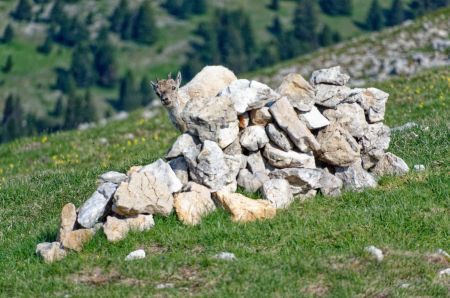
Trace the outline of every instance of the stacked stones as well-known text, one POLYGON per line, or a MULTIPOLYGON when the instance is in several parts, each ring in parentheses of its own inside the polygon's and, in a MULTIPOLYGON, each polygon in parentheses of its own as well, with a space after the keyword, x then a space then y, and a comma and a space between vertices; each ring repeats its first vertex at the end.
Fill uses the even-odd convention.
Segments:
POLYGON ((377 186, 376 175, 404 175, 409 169, 402 159, 386 151, 390 141, 390 129, 382 123, 388 94, 375 88, 353 89, 345 86, 350 77, 340 71, 340 66, 314 72, 309 83, 299 74, 289 74, 276 91, 261 83, 242 79, 234 81, 216 97, 202 98, 189 101, 181 115, 186 124, 187 131, 179 136, 165 157, 167 161, 160 160, 143 167, 132 167, 127 174, 109 172, 101 175, 98 189, 77 211, 73 203, 64 206, 61 216, 61 225, 58 242, 38 244, 37 252, 48 261, 58 260, 65 256, 68 250, 80 251, 82 247, 101 227, 108 240, 115 241, 123 239, 129 231, 144 231, 154 226, 153 215, 168 216, 174 209, 181 222, 188 225, 198 225, 204 216, 221 207, 230 212, 234 221, 244 222, 275 217, 277 208, 287 208, 296 198, 302 200, 315 196, 318 191, 327 196, 339 196, 342 188, 357 190, 377 186), (253 200, 235 192, 238 186, 250 192, 261 191, 264 200, 253 200))

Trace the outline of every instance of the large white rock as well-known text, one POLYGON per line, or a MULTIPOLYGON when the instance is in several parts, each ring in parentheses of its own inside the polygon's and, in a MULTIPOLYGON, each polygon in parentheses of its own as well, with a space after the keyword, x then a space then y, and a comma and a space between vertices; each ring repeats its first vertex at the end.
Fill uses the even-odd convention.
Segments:
POLYGON ((262 172, 251 173, 248 169, 242 169, 239 173, 237 180, 237 184, 248 192, 255 192, 259 190, 265 181, 269 180, 269 176, 266 173, 262 172))
POLYGON ((386 151, 389 147, 390 141, 390 130, 387 126, 382 123, 377 123, 373 124, 370 124, 366 132, 359 142, 361 146, 361 151, 363 166, 366 169, 373 167, 384 155, 386 151))
POLYGON ((253 110, 250 112, 250 116, 252 123, 252 124, 257 125, 265 126, 272 121, 272 117, 269 111, 269 108, 267 107, 263 107, 258 109, 253 110))
POLYGON ((109 171, 99 176, 99 181, 102 183, 110 182, 115 184, 119 184, 122 182, 127 180, 127 175, 125 174, 114 171, 109 171))
POLYGON ((264 198, 272 203, 272 206, 278 209, 283 208, 287 208, 294 200, 294 198, 289 184, 287 180, 281 179, 273 179, 266 181, 263 185, 261 189, 262 194, 264 198))
POLYGON ((316 104, 319 105, 330 108, 334 108, 338 105, 343 102, 348 98, 351 93, 351 88, 344 86, 339 86, 324 84, 319 84, 315 86, 315 96, 316 104))
POLYGON ((349 81, 350 77, 350 76, 341 72, 341 68, 340 66, 336 66, 327 69, 323 69, 317 70, 313 72, 311 78, 311 82, 313 85, 322 84, 328 84, 340 86, 344 86, 349 81))
POLYGON ((364 135, 368 127, 365 116, 364 111, 358 104, 354 103, 351 104, 347 103, 342 103, 335 108, 337 109, 328 109, 323 112, 323 115, 330 121, 339 123, 342 127, 348 131, 353 137, 360 138, 364 135))
POLYGON ((321 193, 325 196, 335 197, 341 195, 341 190, 343 186, 343 184, 342 180, 328 172, 329 171, 324 171, 320 180, 320 189, 321 193))
POLYGON ((359 160, 352 165, 348 167, 336 167, 336 171, 335 176, 339 178, 343 181, 344 187, 351 190, 360 191, 366 188, 374 188, 377 186, 377 182, 375 178, 369 173, 363 169, 359 160))
POLYGON ((179 192, 182 188, 183 185, 174 172, 168 163, 164 162, 162 159, 158 159, 158 160, 151 164, 145 166, 138 172, 145 173, 143 172, 150 173, 156 177, 161 181, 167 185, 169 192, 174 193, 179 192))
POLYGON ((389 152, 384 154, 382 158, 378 161, 376 165, 373 169, 372 172, 376 175, 380 176, 385 175, 392 175, 403 176, 409 172, 409 168, 407 164, 399 157, 389 152))
POLYGON ((318 189, 321 187, 320 180, 324 171, 320 169, 294 168, 285 168, 283 169, 279 169, 271 172, 270 175, 271 178, 280 179, 284 179, 288 181, 294 194, 304 193, 312 189, 318 189))
POLYGON ((168 153, 166 155, 166 159, 173 159, 183 155, 184 151, 188 148, 194 147, 198 146, 194 139, 190 134, 185 133, 185 134, 180 135, 172 146, 168 153))
POLYGON ((248 150, 253 152, 259 150, 259 149, 264 147, 269 141, 268 137, 263 126, 255 125, 245 128, 243 131, 240 138, 240 144, 245 148, 248 150))
POLYGON ((260 151, 257 152, 249 155, 247 159, 247 165, 249 169, 252 173, 259 173, 257 172, 265 173, 266 171, 266 167, 262 156, 260 152, 260 151))
POLYGON ((174 172, 175 174, 183 185, 187 184, 189 180, 188 164, 183 156, 175 158, 169 161, 169 164, 171 168, 174 172))
POLYGON ((227 87, 218 95, 222 96, 226 96, 230 97, 233 102, 235 110, 240 114, 242 114, 248 111, 255 109, 260 108, 266 105, 267 103, 275 101, 279 96, 278 94, 265 84, 255 81, 250 81, 246 79, 240 79, 233 82, 227 87))
POLYGON ((314 89, 300 74, 292 73, 284 78, 280 86, 276 91, 282 96, 286 96, 293 107, 297 110, 301 112, 308 112, 313 108, 314 104, 314 99, 315 95, 314 93, 314 89))
POLYGON ((283 150, 279 149, 275 147, 270 144, 267 144, 264 149, 263 154, 269 164, 277 168, 301 167, 308 168, 315 168, 315 161, 314 156, 311 152, 307 153, 301 153, 293 151, 289 151, 287 152, 283 150))
POLYGON ((196 225, 200 223, 202 218, 212 212, 216 209, 215 205, 211 198, 211 194, 208 188, 197 184, 193 187, 191 183, 190 187, 191 191, 187 192, 179 193, 174 196, 174 207, 176 211, 178 217, 180 221, 187 225, 196 225))
POLYGON ((329 120, 322 115, 318 109, 314 106, 313 106, 309 112, 299 114, 300 119, 305 123, 306 123, 307 127, 312 130, 321 128, 326 126, 330 124, 329 120))
POLYGON ((386 102, 388 101, 389 94, 383 91, 376 88, 370 88, 366 89, 361 89, 359 92, 352 96, 357 103, 359 103, 364 110, 370 123, 374 123, 379 122, 384 120, 386 102))
POLYGON ((272 142, 283 150, 288 151, 292 150, 294 146, 293 145, 291 141, 285 132, 280 129, 274 124, 271 123, 266 126, 266 132, 269 138, 272 142))

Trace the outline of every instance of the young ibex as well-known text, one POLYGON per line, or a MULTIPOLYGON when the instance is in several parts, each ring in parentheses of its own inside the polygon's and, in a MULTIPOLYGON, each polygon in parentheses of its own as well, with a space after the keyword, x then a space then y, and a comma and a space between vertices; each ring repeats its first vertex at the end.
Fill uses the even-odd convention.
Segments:
POLYGON ((160 98, 162 103, 168 110, 170 119, 177 129, 184 133, 187 129, 186 125, 181 116, 182 111, 188 102, 197 98, 214 97, 232 82, 238 79, 237 78, 234 73, 225 67, 221 66, 206 66, 188 83, 184 86, 180 88, 181 80, 182 80, 180 71, 175 80, 173 80, 170 73, 167 80, 158 80, 152 83, 155 92, 160 98))

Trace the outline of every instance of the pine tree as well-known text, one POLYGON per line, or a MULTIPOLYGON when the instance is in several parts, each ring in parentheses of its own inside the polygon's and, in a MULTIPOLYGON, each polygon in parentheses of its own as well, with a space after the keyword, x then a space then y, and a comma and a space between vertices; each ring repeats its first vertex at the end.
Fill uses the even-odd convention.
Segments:
POLYGON ((267 28, 268 32, 269 32, 278 40, 280 39, 283 33, 283 29, 282 24, 279 17, 277 15, 273 20, 271 25, 268 27, 267 28))
POLYGON ((113 87, 117 82, 118 77, 117 72, 118 68, 116 59, 116 55, 114 46, 109 42, 108 36, 100 36, 97 42, 97 46, 94 52, 94 64, 98 79, 98 84, 105 87, 113 87))
POLYGON ((373 31, 377 31, 383 28, 384 24, 384 19, 383 12, 379 4, 378 0, 373 0, 370 8, 369 9, 368 14, 366 20, 366 28, 369 30, 373 31))
POLYGON ((314 1, 304 0, 298 0, 298 3, 294 13, 293 24, 293 34, 298 43, 298 53, 304 53, 309 52, 317 47, 318 43, 317 31, 318 19, 317 13, 314 1))
POLYGON ((5 29, 3 35, 3 36, 1 41, 6 44, 7 43, 11 42, 14 37, 14 30, 11 24, 8 24, 5 29))
POLYGON ((146 76, 144 76, 141 81, 140 85, 141 105, 144 106, 145 106, 149 105, 152 101, 155 95, 154 94, 153 88, 151 87, 151 83, 148 77, 146 76))
POLYGON ((56 40, 63 44, 70 46, 73 46, 84 41, 88 41, 89 37, 89 32, 85 24, 77 18, 73 17, 74 18, 67 18, 61 21, 60 28, 56 36, 56 40))
POLYGON ((91 91, 88 89, 85 93, 84 98, 83 96, 82 108, 83 112, 81 121, 83 122, 81 123, 87 123, 96 122, 98 119, 97 107, 94 102, 92 96, 91 91))
POLYGON ((271 2, 268 6, 268 8, 275 11, 279 10, 280 6, 279 0, 271 0, 271 2))
POLYGON ((111 31, 117 33, 121 33, 123 27, 127 17, 129 15, 130 11, 127 0, 121 0, 117 7, 114 10, 110 18, 111 27, 111 31))
POLYGON ((62 0, 56 0, 53 5, 52 9, 50 13, 50 21, 53 23, 60 24, 65 21, 66 21, 67 17, 64 11, 64 5, 62 2, 62 0))
MULTIPOLYGON (((196 3, 195 4, 192 9, 192 14, 199 15, 205 14, 207 12, 208 8, 207 1, 205 0, 198 0, 194 2, 196 3)), ((192 1, 190 0, 183 0, 186 1, 192 1)))
POLYGON ((132 31, 133 35, 133 39, 140 43, 142 43, 150 45, 156 42, 158 34, 158 31, 156 26, 154 12, 150 1, 146 0, 141 6, 138 11, 136 18, 133 23, 133 29, 132 31))
POLYGON ((68 95, 66 110, 64 119, 64 123, 63 125, 64 129, 71 129, 75 128, 80 124, 83 122, 83 113, 86 111, 83 111, 83 99, 79 96, 76 95, 75 92, 70 92, 68 95))
POLYGON ((125 76, 121 81, 119 91, 118 110, 130 111, 135 109, 140 106, 140 99, 137 93, 135 83, 134 76, 131 71, 128 71, 125 76))
POLYGON ((390 9, 388 13, 388 17, 386 21, 387 25, 389 26, 393 26, 397 25, 401 23, 405 20, 405 12, 402 0, 394 0, 390 9))
POLYGON ((328 25, 324 25, 319 35, 319 42, 320 46, 325 47, 331 45, 333 42, 333 34, 330 27, 328 25))
POLYGON ((19 98, 11 94, 6 99, 5 107, 3 112, 1 141, 4 142, 10 141, 16 138, 24 135, 23 122, 23 110, 20 98, 19 98))
POLYGON ((64 100, 63 96, 59 96, 61 97, 58 97, 57 101, 53 110, 51 113, 52 116, 56 118, 60 118, 63 116, 65 107, 64 106, 64 100))
POLYGON ((319 4, 323 12, 330 15, 351 15, 352 13, 353 6, 352 4, 352 0, 319 0, 319 4))
POLYGON ((62 70, 61 69, 57 71, 57 80, 55 86, 55 88, 60 90, 64 93, 67 94, 74 93, 76 89, 76 83, 70 71, 62 70))
POLYGON ((333 32, 332 37, 333 43, 338 43, 342 41, 342 37, 340 33, 338 31, 334 31, 336 32, 333 32))
POLYGON ((6 59, 6 61, 2 69, 2 70, 4 73, 8 73, 12 70, 13 66, 13 62, 12 57, 11 55, 8 55, 6 59))
POLYGON ((53 41, 51 37, 49 36, 47 36, 43 44, 39 46, 38 45, 37 51, 43 54, 50 54, 52 50, 53 46, 53 41))
POLYGON ((19 2, 16 8, 12 14, 13 17, 18 20, 30 21, 32 18, 32 7, 29 1, 30 0, 19 0, 19 2))
POLYGON ((92 86, 96 81, 96 72, 94 68, 94 57, 90 48, 87 44, 79 44, 74 50, 72 54, 72 60, 70 68, 70 72, 75 80, 75 81, 79 87, 85 87, 92 86))

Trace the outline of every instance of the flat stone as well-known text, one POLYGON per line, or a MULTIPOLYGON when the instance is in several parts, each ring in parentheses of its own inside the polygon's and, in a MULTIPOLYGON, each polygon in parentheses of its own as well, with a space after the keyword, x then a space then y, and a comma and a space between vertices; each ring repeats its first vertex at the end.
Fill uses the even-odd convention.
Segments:
POLYGON ((361 152, 363 161, 363 165, 365 169, 371 168, 384 156, 385 152, 389 147, 390 141, 390 130, 387 126, 382 123, 377 123, 373 124, 370 124, 364 136, 360 139, 359 143, 361 146, 361 152))
POLYGON ((356 161, 352 166, 346 167, 336 167, 336 171, 335 176, 341 179, 345 188, 351 190, 360 191, 366 188, 375 188, 377 185, 376 179, 372 175, 362 168, 360 161, 356 161))
POLYGON ((179 193, 174 196, 174 207, 176 211, 178 219, 184 224, 189 225, 196 225, 201 223, 202 218, 212 212, 216 209, 215 205, 211 198, 211 195, 208 189, 203 186, 197 185, 196 188, 203 187, 204 190, 179 193))
POLYGON ((263 198, 271 202, 272 206, 278 209, 283 208, 287 208, 294 200, 294 198, 289 184, 287 180, 281 179, 272 179, 265 182, 262 187, 261 190, 263 198))
POLYGON ((284 78, 280 86, 276 91, 282 96, 287 97, 291 105, 297 110, 301 112, 307 112, 311 110, 314 105, 314 98, 315 96, 314 89, 300 74, 292 73, 284 78))
POLYGON ((266 171, 266 167, 262 156, 259 150, 257 152, 250 154, 247 159, 247 165, 249 169, 252 173, 259 173, 257 172, 265 173, 266 171))
POLYGON ((74 204, 70 203, 69 203, 65 205, 64 205, 61 212, 60 219, 60 233, 65 232, 69 232, 73 230, 75 226, 77 217, 76 208, 74 204))
POLYGON ((87 243, 93 237, 94 233, 93 229, 80 229, 72 231, 60 233, 60 241, 63 247, 69 249, 79 252, 81 251, 85 243, 87 243))
POLYGON ((301 153, 293 151, 289 151, 287 152, 269 144, 267 144, 264 149, 263 154, 269 164, 277 168, 301 167, 308 168, 315 168, 315 161, 314 156, 311 152, 307 153, 301 153))
POLYGON ((114 200, 113 211, 119 214, 127 216, 141 214, 160 214, 166 216, 171 213, 173 206, 173 198, 166 181, 161 180, 150 172, 141 172, 133 173, 130 177, 129 182, 123 182, 118 188, 114 196, 114 200))
POLYGON ((124 220, 128 226, 130 231, 136 231, 141 232, 146 231, 154 227, 155 223, 152 215, 143 214, 139 214, 139 215, 128 217, 124 220))
POLYGON ((254 125, 258 125, 265 126, 272 121, 272 116, 269 111, 269 108, 267 107, 263 107, 258 109, 253 110, 250 112, 250 116, 251 120, 254 125))
POLYGON ((337 166, 348 166, 354 163, 360 156, 360 151, 359 146, 355 139, 351 136, 349 132, 344 129, 337 123, 333 123, 322 130, 318 133, 317 139, 321 146, 321 152, 318 156, 319 159, 329 164, 337 166))
POLYGON ((391 175, 402 176, 409 172, 409 168, 407 164, 399 157, 389 152, 384 154, 382 158, 378 161, 375 167, 373 168, 372 173, 379 176, 387 175, 391 175))
POLYGON ((194 135, 199 137, 201 142, 208 140, 216 142, 219 144, 220 148, 224 148, 231 144, 238 137, 239 131, 239 124, 236 111, 234 107, 234 103, 230 97, 222 96, 218 97, 199 98, 188 102, 182 113, 182 117, 186 124, 189 132, 194 135))
POLYGON ((128 178, 126 174, 121 173, 114 171, 109 171, 99 176, 99 179, 101 183, 105 183, 110 182, 110 183, 119 184, 122 182, 127 180, 128 178))
POLYGON ((383 91, 376 88, 367 88, 369 89, 364 89, 359 93, 354 96, 357 103, 359 103, 364 110, 367 116, 368 122, 373 123, 380 122, 384 120, 386 102, 388 101, 389 94, 383 91))
POLYGON ((159 181, 166 183, 167 186, 170 193, 175 193, 181 190, 183 185, 174 172, 168 163, 165 162, 161 159, 159 159, 153 163, 143 167, 139 172, 141 173, 145 172, 150 173, 156 177, 157 177, 159 181))
POLYGON ((317 152, 320 148, 320 144, 316 140, 313 134, 309 130, 304 123, 301 122, 296 113, 294 109, 291 105, 286 97, 283 97, 272 105, 270 108, 270 112, 278 124, 280 128, 284 130, 299 150, 303 152, 312 151, 317 152))
POLYGON ((300 193, 304 193, 312 189, 318 189, 321 187, 320 180, 324 171, 320 169, 294 168, 285 168, 283 169, 279 169, 271 172, 270 178, 275 179, 282 179, 287 180, 291 187, 292 192, 295 196, 300 193))
POLYGON ((193 137, 189 134, 185 133, 185 134, 180 135, 174 143, 169 151, 166 155, 166 159, 173 159, 178 157, 183 156, 184 151, 188 148, 195 147, 197 146, 197 144, 193 137))
POLYGON ((257 172, 254 174, 250 172, 250 171, 246 169, 242 169, 239 173, 237 180, 237 184, 248 192, 255 192, 259 190, 265 181, 269 180, 269 176, 266 173, 262 172, 257 172))
POLYGON ((323 114, 326 118, 332 122, 337 122, 345 129, 355 138, 361 138, 365 133, 368 128, 364 111, 358 104, 354 103, 351 104, 347 103, 342 103, 335 108, 337 109, 328 109, 323 112, 323 114))
POLYGON ((233 253, 227 252, 221 252, 213 256, 214 259, 229 261, 233 261, 237 259, 236 257, 233 253))
POLYGON ((43 243, 39 243, 36 248, 36 254, 42 257, 43 259, 46 263, 50 263, 61 260, 62 259, 67 256, 67 251, 62 248, 60 242, 56 242, 48 243, 50 242, 45 242, 43 243))
POLYGON ((250 126, 243 130, 243 131, 240 138, 240 144, 245 148, 248 150, 253 152, 258 150, 259 149, 264 147, 269 141, 269 139, 267 135, 263 126, 255 125, 254 126, 250 126))
POLYGON ((283 150, 285 151, 289 151, 293 149, 293 145, 286 133, 278 128, 275 124, 268 124, 266 127, 266 132, 269 138, 272 142, 283 150))
POLYGON ((315 96, 316 104, 329 108, 336 108, 339 104, 343 102, 348 98, 351 93, 351 88, 344 86, 339 86, 324 84, 319 84, 315 86, 315 96))
POLYGON ((146 257, 146 254, 144 250, 143 249, 139 249, 139 250, 134 251, 130 253, 126 256, 125 261, 130 261, 134 260, 143 259, 146 257))
POLYGON ((236 138, 236 140, 228 146, 227 147, 223 149, 224 154, 231 155, 238 155, 242 154, 243 151, 240 143, 240 139, 238 138, 236 138))
POLYGON ((188 164, 183 156, 176 158, 169 161, 169 165, 177 177, 183 185, 187 185, 185 184, 188 183, 189 179, 188 164))
POLYGON ((279 96, 278 94, 265 84, 255 81, 251 81, 244 79, 241 79, 234 81, 219 94, 221 96, 226 96, 230 97, 233 101, 235 110, 240 114, 242 114, 248 111, 255 109, 260 108, 266 105, 267 103, 275 101, 279 96))
POLYGON ((108 216, 106 221, 103 227, 103 230, 109 242, 115 242, 125 239, 130 229, 128 224, 126 220, 124 219, 119 219, 115 217, 111 216, 108 216))
POLYGON ((101 185, 84 204, 80 207, 77 220, 79 224, 85 228, 92 228, 98 221, 98 220, 104 216, 106 211, 107 211, 107 207, 111 200, 113 195, 117 188, 117 185, 110 182, 101 185))
POLYGON ((315 85, 320 84, 329 84, 333 85, 342 86, 346 85, 350 78, 348 75, 341 72, 341 68, 340 66, 336 66, 330 68, 317 70, 312 73, 311 80, 311 84, 315 85))
POLYGON ((318 109, 314 106, 313 106, 309 112, 299 114, 300 120, 304 122, 307 126, 309 129, 313 130, 321 128, 326 126, 330 124, 329 120, 322 115, 318 109))
POLYGON ((324 171, 320 180, 320 189, 321 193, 325 196, 334 197, 340 196, 341 194, 341 190, 343 187, 343 181, 334 175, 325 171, 324 171))
POLYGON ((270 202, 266 200, 254 200, 237 193, 231 193, 220 191, 216 193, 216 198, 224 208, 232 214, 232 220, 236 222, 249 222, 257 220, 269 219, 275 217, 276 213, 276 209, 272 206, 270 202))
POLYGON ((414 165, 413 169, 415 169, 413 170, 417 172, 421 172, 425 171, 425 166, 421 164, 416 164, 418 165, 414 165))

